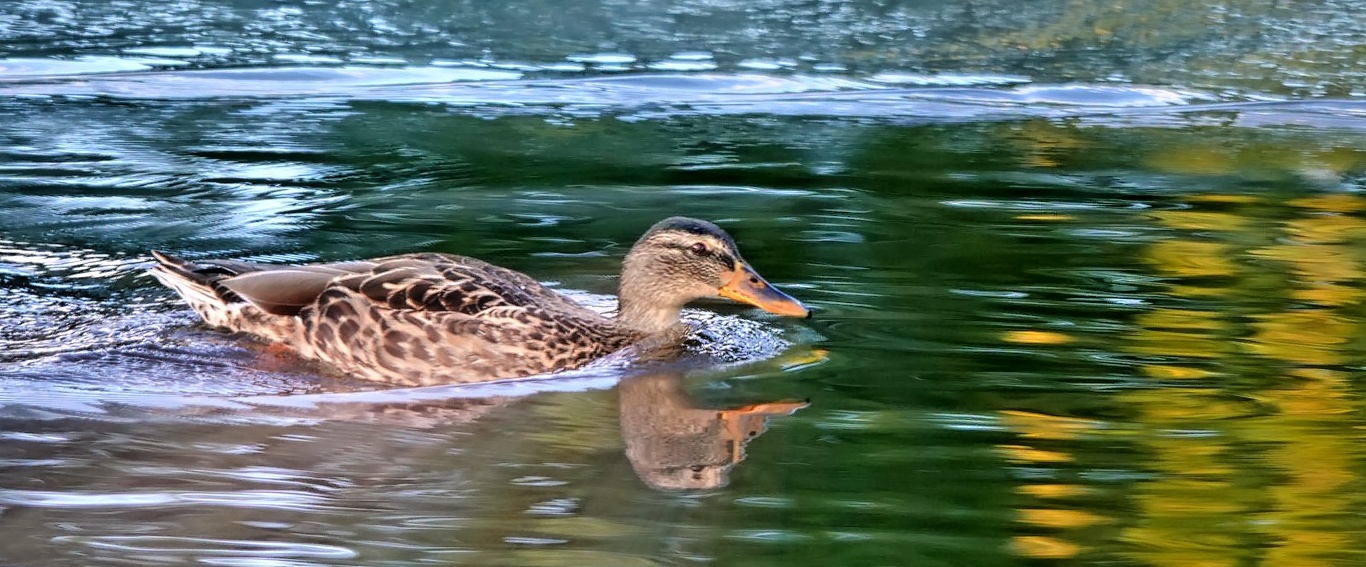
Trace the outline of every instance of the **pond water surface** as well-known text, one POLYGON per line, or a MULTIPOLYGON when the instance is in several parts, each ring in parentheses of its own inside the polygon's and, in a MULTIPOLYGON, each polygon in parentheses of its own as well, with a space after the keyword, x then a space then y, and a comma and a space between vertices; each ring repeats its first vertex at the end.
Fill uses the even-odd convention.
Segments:
POLYGON ((0 5, 0 560, 5 565, 1005 565, 1358 565, 1366 548, 1366 389, 1366 103, 1362 13, 1347 2, 1148 3, 1040 2, 1024 11, 1014 2, 511 2, 495 8, 460 1, 20 1, 0 5), (621 255, 650 223, 678 214, 711 219, 732 233, 761 274, 817 310, 811 321, 785 320, 717 301, 689 314, 706 329, 692 352, 676 363, 601 365, 559 376, 478 386, 388 390, 334 379, 198 324, 177 297, 144 275, 151 250, 276 262, 338 260, 419 251, 464 253, 519 270, 608 310, 621 255))

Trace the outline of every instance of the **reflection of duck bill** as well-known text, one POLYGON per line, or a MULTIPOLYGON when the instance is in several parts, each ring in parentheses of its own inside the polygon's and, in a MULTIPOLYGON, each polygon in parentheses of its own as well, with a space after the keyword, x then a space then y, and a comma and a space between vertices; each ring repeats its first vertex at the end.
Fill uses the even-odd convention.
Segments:
POLYGON ((750 438, 756 437, 766 429, 766 420, 767 416, 789 415, 810 405, 806 402, 785 401, 756 404, 734 409, 718 411, 717 418, 723 425, 730 454, 730 463, 737 463, 743 459, 743 448, 750 438))
POLYGON ((730 410, 721 410, 719 417, 724 419, 728 416, 749 414, 772 415, 790 415, 795 412, 808 406, 810 402, 804 401, 782 401, 768 403, 754 404, 730 410))

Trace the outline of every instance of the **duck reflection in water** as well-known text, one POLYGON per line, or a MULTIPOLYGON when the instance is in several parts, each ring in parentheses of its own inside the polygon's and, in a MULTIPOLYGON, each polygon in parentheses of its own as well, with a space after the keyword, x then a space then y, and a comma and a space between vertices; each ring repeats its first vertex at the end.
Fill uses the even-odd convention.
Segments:
POLYGON ((731 409, 702 408, 684 391, 682 374, 662 373, 624 379, 618 386, 621 430, 628 459, 640 479, 652 488, 663 490, 686 490, 718 488, 729 484, 729 471, 745 457, 745 444, 766 431, 769 416, 788 415, 807 406, 807 402, 788 401, 754 404, 731 409))
MULTIPOLYGON (((669 371, 624 378, 617 386, 620 434, 624 442, 626 455, 637 476, 650 488, 668 491, 720 488, 728 484, 730 470, 745 458, 745 445, 766 431, 768 417, 788 415, 809 405, 806 401, 777 401, 722 409, 701 407, 684 389, 684 373, 669 371)), ((509 395, 483 395, 411 402, 331 402, 315 408, 327 420, 386 424, 416 429, 464 428, 496 413, 516 411, 513 407, 537 396, 516 393, 509 395)), ((581 392, 578 396, 601 396, 602 392, 581 392)), ((309 396, 295 396, 296 403, 309 396)), ((596 421, 585 416, 586 423, 596 421)))

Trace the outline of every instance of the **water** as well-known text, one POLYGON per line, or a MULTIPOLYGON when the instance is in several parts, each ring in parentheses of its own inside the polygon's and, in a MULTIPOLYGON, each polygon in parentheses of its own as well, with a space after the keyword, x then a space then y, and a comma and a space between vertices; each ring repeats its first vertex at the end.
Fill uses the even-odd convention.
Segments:
POLYGON ((1358 46, 1366 23, 1349 2, 1214 3, 986 2, 547 3, 186 1, 170 2, 16 1, 0 7, 0 537, 0 563, 19 565, 830 565, 1356 565, 1363 550, 1363 415, 1366 111, 1358 46), (679 213, 718 221, 766 278, 817 309, 812 321, 783 320, 718 301, 689 314, 708 331, 681 361, 601 365, 564 375, 475 386, 388 390, 320 376, 309 367, 195 324, 189 309, 145 275, 149 249, 277 262, 336 260, 417 251, 465 253, 529 273, 600 309, 609 309, 621 254, 651 222, 679 213))

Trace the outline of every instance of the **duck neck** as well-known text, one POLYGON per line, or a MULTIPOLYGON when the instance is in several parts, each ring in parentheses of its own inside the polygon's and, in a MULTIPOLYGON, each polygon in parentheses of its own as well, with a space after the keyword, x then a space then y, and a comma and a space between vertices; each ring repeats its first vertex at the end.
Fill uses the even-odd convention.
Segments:
POLYGON ((674 329, 681 323, 680 317, 683 304, 676 297, 672 297, 656 284, 660 279, 647 272, 648 268, 639 265, 629 253, 624 263, 619 286, 617 319, 618 323, 635 331, 649 335, 664 333, 674 329))

